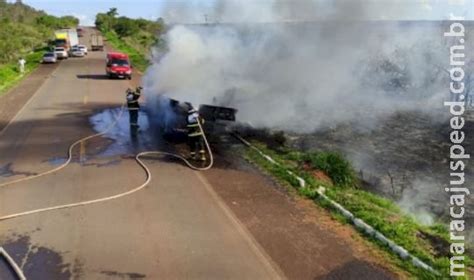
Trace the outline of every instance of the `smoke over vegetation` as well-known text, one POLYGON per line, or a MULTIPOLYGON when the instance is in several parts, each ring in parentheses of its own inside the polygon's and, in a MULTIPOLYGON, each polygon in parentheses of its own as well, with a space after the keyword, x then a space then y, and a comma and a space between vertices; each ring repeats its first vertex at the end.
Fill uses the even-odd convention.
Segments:
POLYGON ((394 23, 361 21, 377 11, 364 9, 365 5, 357 1, 344 1, 329 5, 312 1, 284 2, 279 1, 269 5, 219 1, 214 8, 217 17, 233 23, 202 25, 176 25, 167 33, 168 52, 162 56, 157 56, 155 63, 147 72, 145 83, 151 95, 160 94, 197 105, 214 103, 239 109, 239 120, 249 122, 258 127, 268 127, 300 132, 306 132, 356 119, 361 126, 371 126, 380 118, 399 110, 417 108, 428 111, 441 104, 447 94, 446 87, 442 82, 446 53, 441 44, 442 26, 425 26, 417 27, 394 23))
MULTIPOLYGON (((145 75, 144 81, 149 105, 157 108, 161 95, 194 104, 213 104, 238 108, 238 121, 250 122, 253 126, 284 130, 299 135, 293 145, 305 150, 313 149, 340 150, 347 156, 370 184, 371 190, 394 199, 408 212, 416 214, 423 223, 432 223, 434 216, 440 217, 445 214, 446 198, 440 186, 447 181, 446 149, 449 139, 443 101, 449 99, 449 50, 443 37, 446 27, 442 22, 373 21, 377 14, 403 13, 402 8, 388 5, 386 1, 378 5, 365 5, 366 1, 283 1, 244 3, 233 1, 218 1, 208 16, 210 24, 173 25, 165 37, 169 47, 165 53, 156 52, 154 62, 145 75)), ((198 19, 192 8, 176 9, 170 8, 170 13, 176 17, 198 19)), ((199 6, 199 11, 212 8, 199 6)), ((466 82, 467 92, 473 91, 466 82)))

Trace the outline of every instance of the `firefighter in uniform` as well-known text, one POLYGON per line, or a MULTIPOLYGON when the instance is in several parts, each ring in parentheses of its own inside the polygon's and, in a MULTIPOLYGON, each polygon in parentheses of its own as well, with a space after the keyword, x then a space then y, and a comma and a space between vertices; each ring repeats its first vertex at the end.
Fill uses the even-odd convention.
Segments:
POLYGON ((198 159, 202 161, 206 161, 205 151, 204 146, 203 132, 198 124, 203 124, 204 120, 200 117, 198 113, 192 106, 188 112, 187 122, 188 136, 188 141, 190 150, 190 154, 191 158, 195 160, 198 159), (197 153, 199 153, 199 158, 197 158, 197 153))
POLYGON ((135 91, 131 89, 127 89, 127 93, 126 97, 127 101, 127 106, 129 111, 130 129, 132 136, 136 136, 139 127, 138 123, 138 119, 140 106, 138 100, 140 98, 141 94, 142 87, 137 87, 135 91))

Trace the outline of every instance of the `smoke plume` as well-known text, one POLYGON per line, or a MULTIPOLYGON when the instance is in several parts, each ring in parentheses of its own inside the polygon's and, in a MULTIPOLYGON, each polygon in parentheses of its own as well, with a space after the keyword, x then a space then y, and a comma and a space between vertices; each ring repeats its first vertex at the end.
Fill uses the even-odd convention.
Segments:
MULTIPOLYGON (((398 110, 415 109, 430 111, 441 104, 446 95, 445 72, 446 52, 441 43, 442 31, 440 26, 423 24, 419 27, 397 22, 370 21, 379 10, 369 9, 360 1, 307 1, 282 1, 245 3, 234 1, 217 1, 209 17, 219 23, 195 25, 174 25, 165 36, 169 49, 164 53, 156 56, 144 79, 147 99, 152 101, 163 95, 182 101, 189 101, 196 106, 200 104, 214 104, 234 107, 239 110, 238 119, 258 127, 267 127, 299 132, 307 132, 349 121, 365 126, 372 126, 377 120, 398 110)), ((175 10, 168 13, 180 18, 175 10)), ((190 16, 187 8, 182 16, 190 16)), ((158 106, 153 101, 151 106, 158 106)))

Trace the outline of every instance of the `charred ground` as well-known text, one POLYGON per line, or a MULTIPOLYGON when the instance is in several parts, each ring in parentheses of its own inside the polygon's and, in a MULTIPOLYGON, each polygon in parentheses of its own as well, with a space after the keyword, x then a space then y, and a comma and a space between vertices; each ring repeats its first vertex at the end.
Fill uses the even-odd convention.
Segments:
MULTIPOLYGON (((449 183, 449 137, 450 129, 448 117, 442 121, 436 120, 430 115, 412 111, 396 113, 390 116, 373 128, 369 129, 362 129, 351 124, 346 124, 322 130, 309 134, 291 135, 290 145, 304 151, 314 150, 339 151, 345 155, 352 163, 363 183, 361 187, 365 189, 396 201, 404 209, 408 212, 415 213, 421 221, 429 223, 434 218, 446 218, 449 201, 447 195, 444 191, 444 186, 449 183), (427 217, 428 213, 433 213, 433 217, 427 217)), ((465 149, 470 152, 474 147, 474 139, 468 132, 474 130, 474 113, 470 110, 466 116, 466 123, 464 129, 467 135, 464 143, 465 149)), ((473 179, 472 166, 465 169, 467 182, 473 179)), ((473 207, 467 207, 468 219, 472 224, 474 216, 473 207)), ((467 200, 468 205, 473 205, 473 200, 467 200)))

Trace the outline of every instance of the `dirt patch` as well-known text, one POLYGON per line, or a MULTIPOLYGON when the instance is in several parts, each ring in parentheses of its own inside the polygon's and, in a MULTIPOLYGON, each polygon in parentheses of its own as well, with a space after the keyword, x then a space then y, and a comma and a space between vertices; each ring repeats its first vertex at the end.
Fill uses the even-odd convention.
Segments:
POLYGON ((312 177, 318 181, 320 181, 328 184, 332 186, 334 185, 332 180, 324 171, 316 169, 311 168, 308 164, 305 164, 303 167, 304 170, 310 174, 311 174, 312 177))

